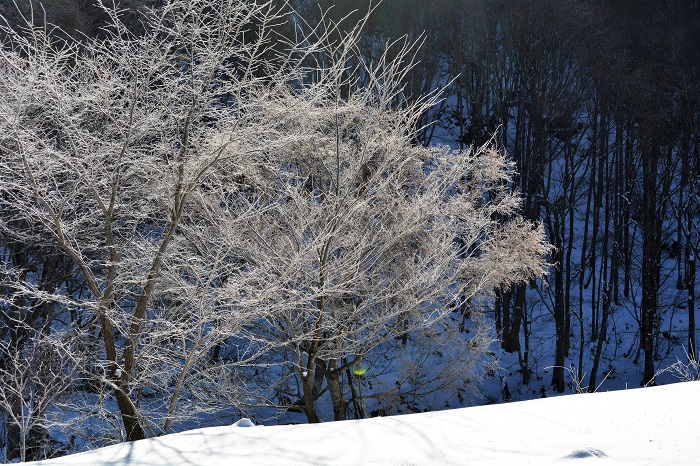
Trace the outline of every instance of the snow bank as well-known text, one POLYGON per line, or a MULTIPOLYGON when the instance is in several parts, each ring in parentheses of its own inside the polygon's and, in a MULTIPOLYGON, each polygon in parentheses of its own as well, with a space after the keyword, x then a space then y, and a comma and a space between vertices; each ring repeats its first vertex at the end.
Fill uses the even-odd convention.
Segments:
POLYGON ((259 465, 455 465, 571 464, 577 465, 687 465, 700 463, 700 444, 697 439, 700 426, 700 382, 687 382, 658 387, 592 394, 577 395, 401 416, 309 425, 240 427, 252 425, 246 420, 230 426, 202 429, 102 449, 57 459, 28 464, 52 466, 68 465, 117 466, 227 465, 232 464, 259 465))

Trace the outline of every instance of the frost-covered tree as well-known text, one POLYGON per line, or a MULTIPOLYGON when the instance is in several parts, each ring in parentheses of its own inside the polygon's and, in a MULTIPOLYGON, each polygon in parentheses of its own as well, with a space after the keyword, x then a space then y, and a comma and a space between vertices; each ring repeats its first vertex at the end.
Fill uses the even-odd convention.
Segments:
MULTIPOLYGON (((3 236, 12 240, 57 245, 79 268, 88 293, 61 297, 68 305, 95 313, 102 342, 98 356, 107 362, 102 382, 112 388, 122 417, 125 436, 130 440, 146 437, 148 431, 167 431, 184 374, 191 374, 192 365, 206 354, 200 342, 218 343, 219 335, 230 335, 244 314, 228 312, 221 303, 211 307, 205 285, 214 281, 216 262, 202 264, 182 255, 190 252, 173 247, 174 240, 186 233, 206 237, 206 224, 198 230, 191 216, 203 192, 213 189, 212 175, 245 173, 255 154, 292 142, 300 136, 279 130, 279 120, 263 111, 261 103, 273 99, 297 77, 295 63, 270 52, 271 33, 284 16, 269 3, 258 4, 240 1, 170 1, 142 15, 144 33, 133 35, 121 20, 121 11, 103 6, 111 21, 104 38, 73 43, 47 26, 33 26, 33 18, 26 18, 26 25, 18 31, 5 27, 1 58, 0 159, 3 236), (174 397, 160 426, 144 416, 140 396, 154 385, 174 397), (175 367, 161 357, 168 346, 182 353, 175 367), (197 358, 185 353, 197 350, 197 358)), ((218 191, 223 203, 227 193, 218 191)))
MULTIPOLYGON (((548 252, 541 229, 517 216, 520 200, 510 189, 510 168, 504 156, 491 145, 459 152, 442 147, 427 148, 413 144, 418 119, 433 101, 430 97, 409 104, 402 100, 401 76, 410 66, 408 45, 394 44, 400 51, 366 63, 355 47, 360 35, 355 30, 345 36, 340 50, 328 45, 313 56, 312 85, 291 91, 285 100, 277 102, 267 110, 278 117, 285 130, 302 136, 293 142, 262 154, 248 180, 250 190, 239 190, 232 204, 256 215, 232 215, 220 225, 222 237, 241 260, 229 278, 229 286, 244 308, 264 309, 265 322, 254 322, 251 339, 287 349, 302 405, 310 423, 321 420, 314 401, 327 389, 336 419, 344 419, 349 397, 354 399, 351 369, 384 343, 430 327, 469 302, 489 294, 494 287, 522 281, 544 273, 543 256, 548 252)), ((481 354, 489 343, 481 323, 470 347, 474 354, 481 354)), ((331 31, 333 22, 320 29, 331 31)), ((325 36, 314 43, 323 44, 325 36)))
POLYGON ((53 421, 47 417, 46 412, 53 403, 71 386, 78 364, 68 342, 63 338, 53 336, 49 338, 35 339, 24 344, 21 351, 14 351, 2 342, 0 348, 4 354, 3 363, 0 367, 0 402, 9 441, 5 451, 7 458, 18 456, 23 461, 41 458, 43 454, 37 449, 48 448, 48 429, 53 426, 53 421))
MULTIPOLYGON (((510 191, 509 165, 493 146, 461 152, 413 145, 417 122, 435 96, 406 103, 399 84, 410 66, 410 45, 394 44, 395 52, 366 63, 356 46, 362 24, 339 36, 334 22, 311 25, 269 3, 235 0, 169 0, 143 14, 138 34, 128 30, 118 9, 102 6, 110 21, 103 38, 73 42, 46 26, 4 27, 0 61, 0 230, 3 238, 60 250, 74 265, 86 292, 41 291, 41 299, 56 302, 68 316, 79 310, 87 319, 65 319, 63 331, 74 331, 76 360, 87 361, 82 373, 102 401, 108 389, 116 401, 124 439, 133 440, 164 433, 189 415, 239 402, 236 367, 258 361, 266 352, 282 350, 293 357, 283 363, 301 383, 304 409, 310 421, 318 421, 315 390, 326 381, 336 418, 343 418, 347 397, 339 376, 384 343, 433 326, 455 308, 498 287, 543 273, 545 246, 542 230, 518 217, 519 197, 510 191), (285 21, 293 41, 277 35, 285 21)), ((28 281, 10 286, 16 296, 38 296, 28 281)))
MULTIPOLYGON (((404 112, 381 110, 367 103, 375 97, 360 90, 352 98, 309 119, 313 107, 294 116, 300 106, 289 107, 289 127, 316 125, 316 135, 306 143, 269 154, 268 188, 247 201, 261 207, 259 215, 231 219, 229 242, 245 260, 235 278, 247 284, 245 293, 236 289, 235 293, 253 301, 252 306, 268 308, 264 314, 274 318, 257 327, 261 339, 287 344, 301 386, 305 412, 312 423, 319 420, 314 403, 325 375, 336 419, 342 419, 347 395, 341 390, 339 378, 381 344, 435 324, 469 301, 490 292, 494 286, 519 281, 542 273, 542 255, 546 252, 541 231, 516 216, 519 200, 507 191, 508 171, 505 159, 490 147, 458 153, 443 149, 411 146, 404 112), (499 219, 514 216, 504 223, 499 219)), ((473 350, 485 351, 486 340, 474 340, 473 350)))

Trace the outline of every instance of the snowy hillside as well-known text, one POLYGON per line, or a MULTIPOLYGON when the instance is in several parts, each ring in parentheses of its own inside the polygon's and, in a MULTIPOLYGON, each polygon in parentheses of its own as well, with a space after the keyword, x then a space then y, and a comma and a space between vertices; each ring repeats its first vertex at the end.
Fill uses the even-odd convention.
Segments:
POLYGON ((71 465, 147 466, 240 464, 253 465, 281 465, 304 464, 327 465, 453 465, 556 464, 683 465, 696 464, 700 457, 700 444, 696 441, 700 425, 700 381, 614 392, 568 396, 411 415, 310 425, 246 427, 246 420, 238 421, 237 425, 196 430, 154 439, 119 445, 53 460, 28 464, 52 466, 71 465))

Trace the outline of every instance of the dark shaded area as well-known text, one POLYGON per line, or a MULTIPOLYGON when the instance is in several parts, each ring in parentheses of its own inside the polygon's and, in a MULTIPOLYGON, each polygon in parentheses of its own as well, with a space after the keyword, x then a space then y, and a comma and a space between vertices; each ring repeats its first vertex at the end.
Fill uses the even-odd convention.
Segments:
MULTIPOLYGON (((536 291, 535 284, 514 286, 497 294, 494 318, 504 350, 518 354, 523 383, 529 384, 533 365, 530 344, 535 306, 548 309, 556 325, 556 354, 551 355, 554 368, 551 384, 560 392, 565 390, 565 360, 578 357, 577 372, 591 374, 587 384, 592 390, 599 380, 601 355, 611 330, 611 313, 625 307, 637 319, 635 345, 619 350, 643 368, 642 384, 654 384, 655 362, 663 358, 673 345, 662 343, 682 342, 693 355, 695 346, 695 258, 699 250, 695 222, 698 214, 697 181, 700 168, 700 48, 700 1, 654 1, 532 0, 519 2, 474 0, 421 2, 386 0, 376 10, 367 36, 375 39, 405 35, 425 41, 417 55, 419 63, 405 85, 408 99, 449 81, 443 104, 425 117, 424 123, 437 122, 423 131, 421 143, 443 142, 463 146, 484 144, 495 133, 516 164, 516 186, 525 198, 523 215, 543 223, 555 248, 548 288, 536 291), (670 319, 676 307, 688 311, 687 329, 673 331, 670 319), (583 348, 594 341, 593 367, 585 367, 583 348), (434 139, 443 130, 449 135, 446 141, 434 139), (572 338, 577 338, 578 354, 572 353, 572 338)), ((300 2, 310 11, 319 11, 308 5, 334 6, 329 13, 340 18, 354 10, 367 11, 368 1, 341 2, 300 2)))

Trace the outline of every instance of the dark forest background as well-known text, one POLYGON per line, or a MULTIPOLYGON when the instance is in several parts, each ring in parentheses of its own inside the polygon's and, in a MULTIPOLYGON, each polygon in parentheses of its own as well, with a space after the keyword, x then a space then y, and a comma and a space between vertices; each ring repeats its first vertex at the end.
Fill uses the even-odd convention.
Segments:
MULTIPOLYGON (((636 323, 632 347, 623 348, 626 356, 643 366, 642 384, 652 383, 662 349, 683 343, 692 357, 695 346, 695 318, 698 193, 700 97, 700 1, 556 1, 440 0, 434 1, 388 0, 378 5, 368 32, 367 54, 378 41, 404 35, 424 41, 418 52, 419 63, 406 84, 408 95, 422 95, 449 81, 442 104, 425 117, 421 144, 445 143, 462 147, 487 143, 495 135, 516 164, 516 184, 524 198, 523 215, 546 225, 549 240, 556 248, 547 287, 537 290, 536 284, 518 286, 498 294, 493 313, 503 350, 518 354, 523 383, 529 384, 532 370, 529 354, 534 317, 543 310, 554 319, 556 340, 551 384, 559 391, 565 390, 565 360, 578 358, 578 370, 584 373, 584 346, 596 341, 589 387, 595 388, 603 342, 610 341, 611 313, 626 309, 636 323), (681 331, 670 323, 677 308, 687 310, 687 327, 681 331), (572 352, 572 338, 578 339, 576 353, 572 352)), ((337 17, 368 9, 368 1, 318 2, 337 17)), ((315 2, 301 2, 310 14, 319 10, 315 2)))

